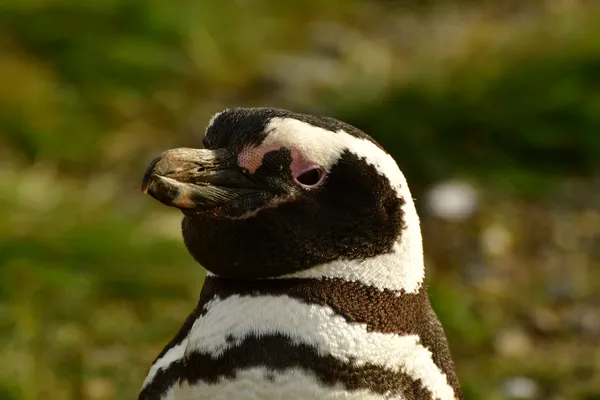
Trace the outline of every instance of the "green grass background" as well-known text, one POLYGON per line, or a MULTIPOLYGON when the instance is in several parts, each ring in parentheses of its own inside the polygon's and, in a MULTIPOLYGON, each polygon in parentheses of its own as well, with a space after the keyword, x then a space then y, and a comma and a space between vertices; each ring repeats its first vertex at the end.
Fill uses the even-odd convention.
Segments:
POLYGON ((134 399, 150 364, 195 304, 203 280, 203 269, 186 253, 179 232, 180 216, 140 193, 141 177, 149 160, 165 148, 196 145, 210 115, 226 107, 267 105, 334 116, 359 126, 390 150, 407 176, 422 215, 431 297, 445 325, 467 399, 515 399, 511 386, 519 378, 534 385, 527 399, 600 399, 600 179, 600 5, 591 1, 411 1, 399 2, 344 0, 288 2, 273 0, 208 1, 100 0, 94 2, 31 0, 4 0, 0 9, 0 400, 69 399, 134 399), (447 179, 466 180, 478 190, 481 208, 468 220, 453 222, 431 216, 425 205, 429 187, 447 179))

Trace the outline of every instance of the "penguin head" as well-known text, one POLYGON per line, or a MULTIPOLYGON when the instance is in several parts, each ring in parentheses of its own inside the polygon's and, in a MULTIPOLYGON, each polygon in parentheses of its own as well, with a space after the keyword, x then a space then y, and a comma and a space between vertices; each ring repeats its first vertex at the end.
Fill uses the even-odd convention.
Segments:
POLYGON ((216 114, 208 125, 201 149, 180 148, 167 151, 151 162, 144 177, 143 189, 159 201, 182 210, 184 215, 182 229, 186 247, 193 257, 212 274, 229 278, 252 279, 336 274, 344 278, 356 280, 371 276, 384 283, 388 279, 384 269, 396 269, 402 266, 382 266, 383 259, 402 264, 398 257, 422 263, 421 237, 418 218, 404 177, 392 157, 368 135, 354 127, 332 118, 307 115, 271 108, 234 108, 216 114))

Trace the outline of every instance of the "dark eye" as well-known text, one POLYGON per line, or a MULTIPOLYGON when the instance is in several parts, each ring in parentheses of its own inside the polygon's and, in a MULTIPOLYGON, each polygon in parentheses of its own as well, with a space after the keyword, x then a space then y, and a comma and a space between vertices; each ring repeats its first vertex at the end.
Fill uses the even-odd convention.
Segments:
POLYGON ((324 172, 322 168, 314 168, 302 173, 296 177, 296 181, 302 185, 310 187, 314 186, 320 183, 324 176, 324 172))

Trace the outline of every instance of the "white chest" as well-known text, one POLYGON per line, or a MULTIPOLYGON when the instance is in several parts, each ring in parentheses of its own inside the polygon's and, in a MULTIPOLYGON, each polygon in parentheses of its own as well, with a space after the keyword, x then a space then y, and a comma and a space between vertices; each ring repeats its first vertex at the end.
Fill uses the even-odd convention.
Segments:
POLYGON ((401 394, 389 395, 387 388, 397 389, 397 383, 408 379, 427 389, 434 397, 443 400, 455 399, 453 389, 448 385, 446 377, 436 366, 428 349, 422 346, 417 335, 402 335, 368 331, 366 324, 350 323, 327 306, 311 304, 284 296, 243 296, 236 295, 221 299, 215 299, 206 304, 206 313, 195 321, 186 339, 163 355, 153 366, 147 378, 147 384, 160 377, 160 372, 177 367, 180 371, 160 400, 234 399, 404 399, 401 394))

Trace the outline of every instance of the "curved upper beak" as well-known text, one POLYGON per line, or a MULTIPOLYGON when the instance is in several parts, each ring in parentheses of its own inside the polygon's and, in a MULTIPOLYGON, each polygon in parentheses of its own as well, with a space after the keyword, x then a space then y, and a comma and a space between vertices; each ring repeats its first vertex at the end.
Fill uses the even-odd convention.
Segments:
POLYGON ((165 151, 150 163, 144 175, 142 186, 142 191, 149 194, 166 205, 182 209, 190 209, 205 210, 223 206, 240 197, 254 193, 260 190, 256 185, 238 166, 235 157, 226 149, 209 150, 205 149, 180 148, 165 151))

